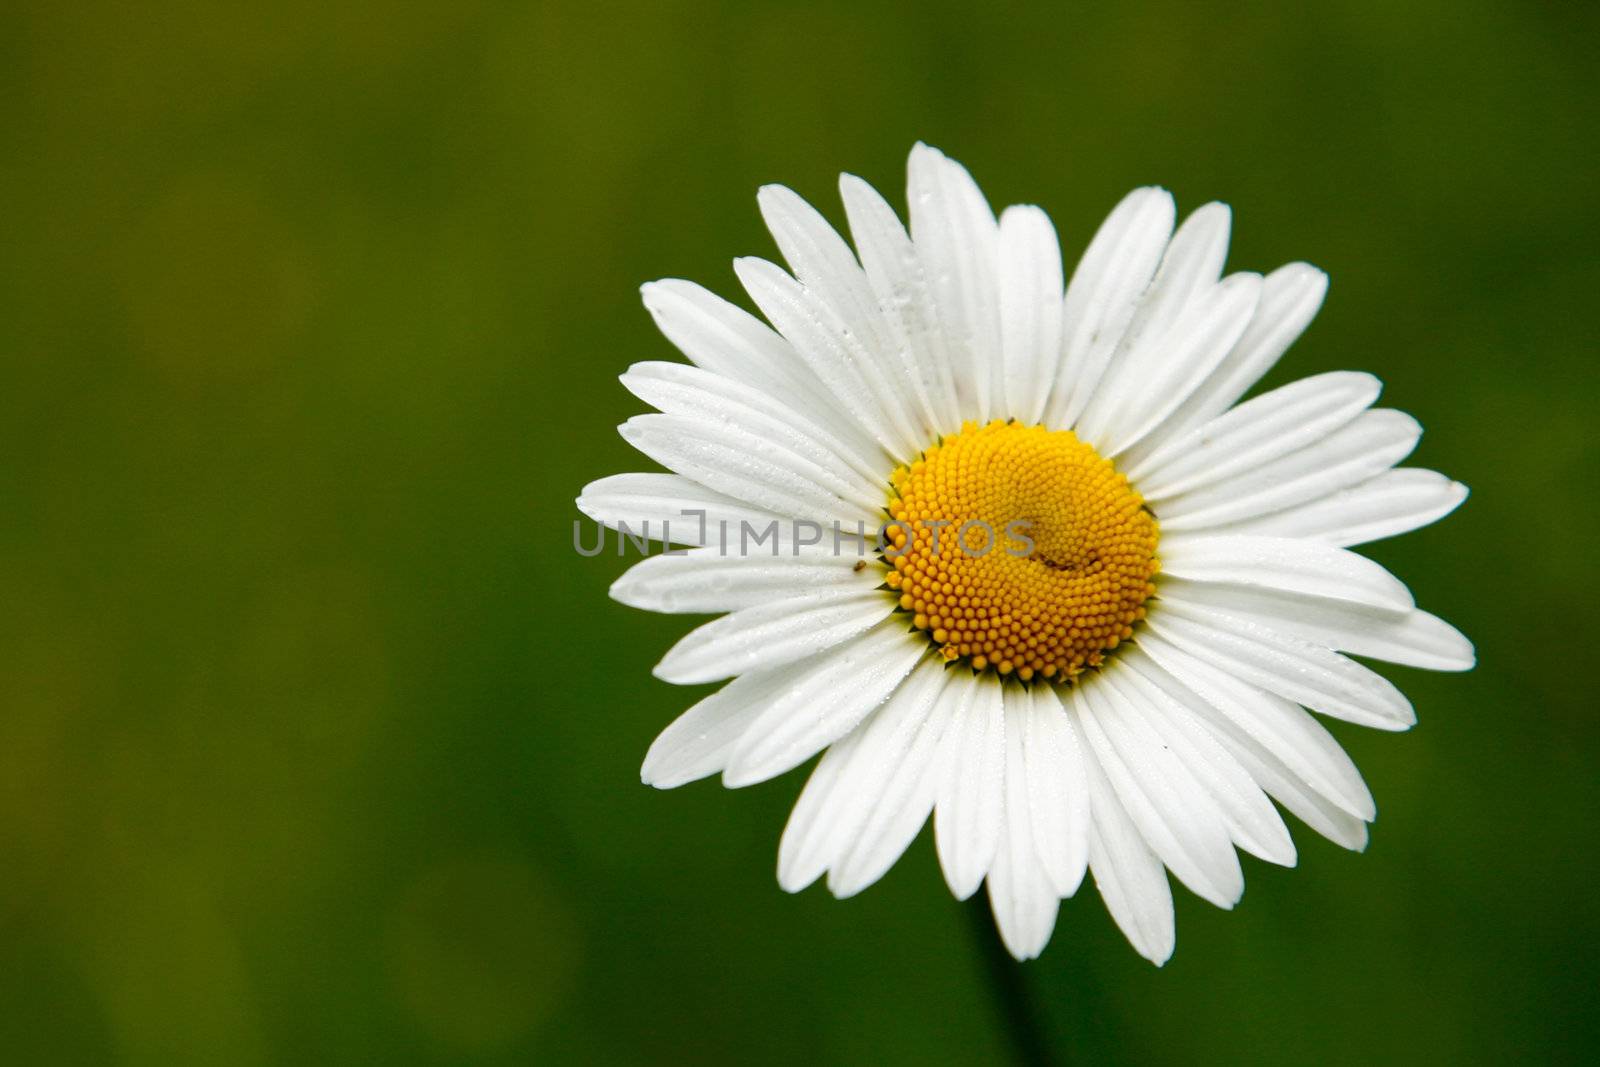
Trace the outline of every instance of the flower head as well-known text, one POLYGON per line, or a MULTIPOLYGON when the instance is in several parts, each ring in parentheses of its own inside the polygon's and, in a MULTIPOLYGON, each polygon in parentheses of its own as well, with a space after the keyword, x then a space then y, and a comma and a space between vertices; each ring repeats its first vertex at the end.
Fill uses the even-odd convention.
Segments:
POLYGON ((1037 955, 1087 870, 1133 947, 1158 964, 1170 956, 1176 936, 1167 871, 1205 900, 1230 908, 1244 891, 1237 849, 1290 866, 1297 852, 1275 802, 1336 844, 1361 850, 1376 808, 1359 772, 1315 715, 1396 731, 1414 724, 1412 706, 1390 682, 1345 654, 1441 670, 1469 669, 1472 645, 1447 623, 1418 609, 1403 582, 1349 547, 1435 522, 1465 499, 1466 488, 1432 471, 1398 468, 1421 434, 1409 415, 1373 407, 1381 383, 1358 371, 1316 375, 1239 402, 1308 324, 1322 303, 1327 278, 1307 264, 1222 276, 1231 213, 1210 203, 1176 227, 1173 199, 1161 188, 1136 189, 1111 212, 1066 284, 1055 230, 1040 208, 1014 205, 996 218, 965 168, 920 144, 909 162, 910 231, 865 181, 840 179, 854 250, 806 203, 784 187, 763 188, 759 205, 791 270, 755 258, 736 261, 737 274, 771 326, 683 280, 647 284, 644 303, 691 364, 638 363, 621 380, 655 411, 624 423, 623 437, 672 473, 623 474, 589 484, 577 503, 594 520, 695 548, 639 562, 611 588, 616 600, 651 611, 726 613, 686 635, 655 668, 669 683, 727 683, 684 713, 650 747, 641 776, 662 789, 718 773, 733 788, 773 778, 822 752, 779 845, 779 883, 793 892, 822 877, 841 898, 866 889, 896 861, 931 814, 940 863, 952 893, 964 899, 985 883, 1004 942, 1019 959, 1037 955))

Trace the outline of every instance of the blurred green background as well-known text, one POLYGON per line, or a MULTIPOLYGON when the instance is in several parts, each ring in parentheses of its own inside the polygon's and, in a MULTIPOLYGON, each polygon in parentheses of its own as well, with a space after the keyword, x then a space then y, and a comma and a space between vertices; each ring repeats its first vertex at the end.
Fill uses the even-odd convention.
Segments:
POLYGON ((685 275, 734 297, 733 255, 773 253, 753 203, 760 182, 786 181, 839 221, 834 175, 852 169, 902 203, 905 151, 921 137, 968 163, 994 201, 1045 204, 1074 258, 1105 211, 1133 184, 1166 183, 1186 210, 1217 197, 1236 207, 1233 266, 1256 270, 1305 257, 1333 275, 1329 304, 1272 380, 1338 368, 1370 368, 1429 429, 1416 460, 1467 481, 1475 496, 1451 521, 1371 551, 1477 641, 1482 666, 1462 677, 1389 670, 1416 701, 1422 726, 1399 737, 1338 728, 1380 799, 1371 850, 1352 856, 1301 830, 1298 871, 1247 861, 1248 893, 1231 915, 1179 891, 1178 953, 1158 972, 1127 947, 1092 890, 1065 905, 1050 949, 1029 971, 1054 1044, 1079 1058, 1135 1063, 1592 1062, 1597 1039, 1596 722, 1595 294, 1599 290, 1594 7, 1543 3, 1096 5, 597 3, 23 3, 0 12, 0 404, 0 1060, 11 1063, 985 1062, 1006 1052, 980 951, 923 838, 880 885, 851 902, 777 889, 777 838, 803 775, 732 794, 709 782, 661 795, 637 783, 646 744, 695 695, 653 681, 648 668, 687 624, 618 607, 604 595, 623 562, 571 553, 572 498, 587 480, 641 465, 611 428, 640 407, 615 381, 630 361, 675 357, 636 300, 641 281, 685 275))

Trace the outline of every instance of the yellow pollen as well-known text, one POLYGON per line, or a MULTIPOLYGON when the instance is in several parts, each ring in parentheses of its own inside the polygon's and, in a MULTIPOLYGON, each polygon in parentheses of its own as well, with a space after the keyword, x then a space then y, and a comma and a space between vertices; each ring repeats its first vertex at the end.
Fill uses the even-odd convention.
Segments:
POLYGON ((1132 633, 1156 587, 1158 524, 1124 476, 1073 433, 995 421, 981 427, 972 423, 891 476, 894 489, 884 562, 891 570, 886 579, 917 628, 926 632, 945 660, 966 659, 977 671, 992 666, 1003 676, 1064 682, 1095 666, 1132 633))

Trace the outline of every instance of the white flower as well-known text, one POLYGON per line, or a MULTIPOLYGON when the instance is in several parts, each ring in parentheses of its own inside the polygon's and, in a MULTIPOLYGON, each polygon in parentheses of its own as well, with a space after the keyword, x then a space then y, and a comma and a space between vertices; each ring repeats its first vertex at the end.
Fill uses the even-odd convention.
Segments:
POLYGON ((1087 868, 1113 916, 1139 953, 1160 964, 1174 949, 1174 915, 1166 869, 1200 897, 1228 909, 1244 891, 1237 849, 1289 866, 1297 852, 1272 799, 1334 843, 1363 849, 1375 803, 1354 764, 1310 712, 1391 731, 1414 724, 1412 705, 1390 682, 1340 653, 1447 671, 1472 667, 1472 645, 1449 624, 1416 608, 1404 583, 1348 547, 1428 525, 1461 504, 1467 489, 1434 471, 1395 468, 1415 447, 1421 428, 1403 412, 1373 408, 1381 383, 1363 372, 1323 373, 1239 402, 1308 324, 1325 296, 1326 276, 1306 264, 1222 277, 1231 212, 1209 203, 1176 228, 1172 196, 1157 187, 1131 192, 1100 227, 1066 286, 1053 225, 1038 207, 1013 206, 996 218, 964 167, 919 144, 909 160, 910 233, 868 184, 847 174, 840 183, 855 251, 807 204, 783 186, 761 189, 759 204, 792 273, 754 257, 736 261, 738 276, 773 328, 688 281, 646 284, 643 299, 663 332, 693 363, 641 362, 621 380, 657 412, 628 420, 622 436, 672 473, 621 474, 588 485, 577 504, 592 519, 700 548, 640 561, 611 588, 619 602, 659 612, 728 613, 684 636, 654 671, 679 685, 729 680, 663 731, 644 760, 643 781, 667 789, 719 772, 730 788, 772 779, 824 750, 781 837, 779 884, 794 892, 823 876, 837 897, 861 892, 892 866, 932 813, 939 860, 952 893, 964 899, 985 882, 1004 942, 1019 959, 1038 955, 1087 868), (882 554, 873 534, 893 515, 882 554))

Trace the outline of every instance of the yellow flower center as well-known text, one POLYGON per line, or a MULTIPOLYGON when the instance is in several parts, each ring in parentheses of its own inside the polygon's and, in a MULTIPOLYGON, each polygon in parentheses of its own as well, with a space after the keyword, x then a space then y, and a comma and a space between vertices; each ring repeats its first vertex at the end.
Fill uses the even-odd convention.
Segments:
POLYGON ((1130 637, 1156 587, 1158 524, 1122 473, 1071 432, 995 421, 983 426, 969 423, 909 466, 895 470, 886 550, 887 584, 900 593, 900 605, 929 636, 946 660, 965 658, 978 671, 993 665, 999 673, 1066 681, 1103 662, 1106 654, 1130 637))

